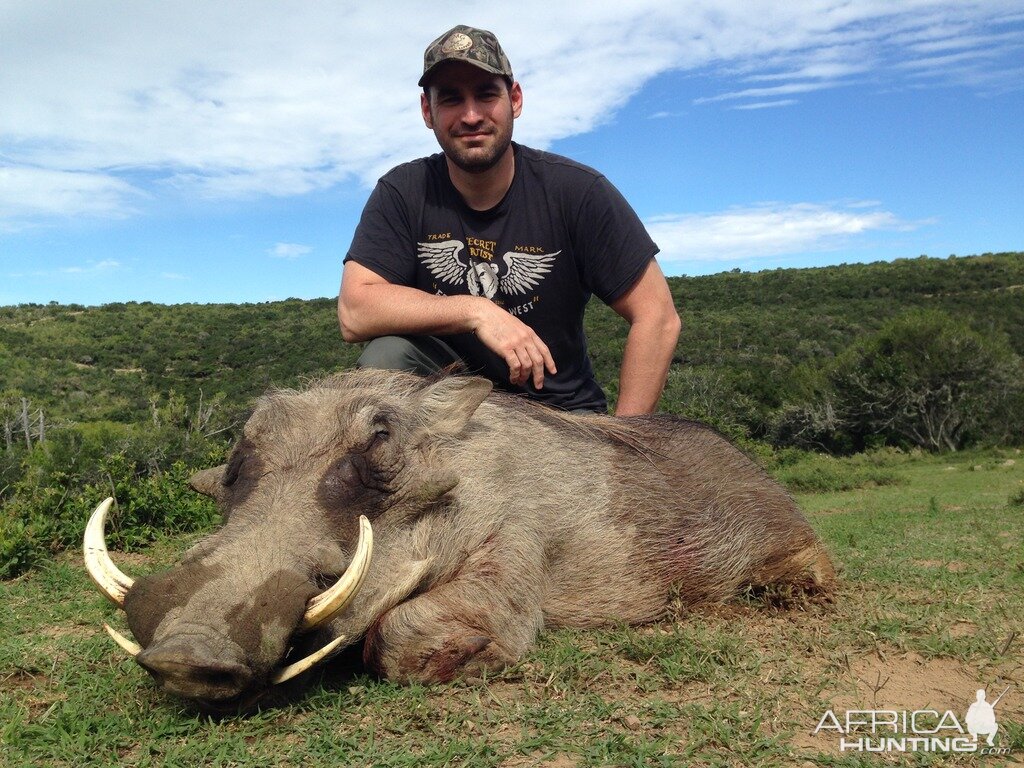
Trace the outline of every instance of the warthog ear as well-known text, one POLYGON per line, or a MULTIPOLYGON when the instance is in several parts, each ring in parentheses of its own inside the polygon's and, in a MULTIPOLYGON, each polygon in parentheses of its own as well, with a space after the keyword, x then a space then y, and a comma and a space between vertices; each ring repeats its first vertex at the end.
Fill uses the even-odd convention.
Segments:
POLYGON ((420 395, 424 429, 427 434, 437 434, 454 435, 462 431, 481 403, 491 391, 492 383, 488 380, 478 377, 451 376, 440 380, 426 388, 420 395))
POLYGON ((199 471, 190 478, 188 482, 190 487, 194 490, 200 493, 218 500, 223 492, 222 479, 228 464, 224 464, 219 466, 199 471))

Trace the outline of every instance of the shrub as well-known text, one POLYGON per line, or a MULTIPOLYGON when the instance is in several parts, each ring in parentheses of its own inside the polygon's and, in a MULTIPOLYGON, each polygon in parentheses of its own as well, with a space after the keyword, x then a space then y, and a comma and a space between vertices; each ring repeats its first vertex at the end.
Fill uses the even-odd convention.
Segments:
POLYGON ((172 424, 123 425, 106 421, 55 430, 49 439, 20 452, 16 469, 4 466, 6 484, 0 518, 0 579, 14 576, 64 548, 79 546, 90 511, 103 499, 111 495, 117 502, 108 529, 108 541, 114 546, 131 550, 153 540, 160 532, 189 532, 210 526, 217 515, 213 503, 188 489, 187 480, 195 470, 222 462, 227 445, 225 438, 185 432, 172 424))
POLYGON ((981 335, 966 322, 935 310, 915 310, 888 322, 877 332, 853 344, 840 358, 829 373, 840 423, 864 445, 874 436, 888 444, 916 446, 930 451, 957 450, 969 444, 997 436, 992 423, 1013 416, 1021 394, 1021 360, 1012 352, 1005 337, 995 334, 981 335))
POLYGON ((160 532, 184 532, 206 529, 214 523, 217 515, 214 503, 187 488, 187 481, 194 470, 179 461, 158 475, 139 478, 131 471, 132 463, 121 453, 110 456, 104 463, 110 481, 86 485, 73 492, 58 485, 37 488, 30 494, 19 494, 5 504, 0 515, 0 578, 10 578, 30 568, 60 550, 80 544, 88 518, 95 506, 106 497, 113 495, 116 505, 108 525, 107 540, 112 546, 127 550, 136 549, 152 541, 160 532))
POLYGON ((957 450, 968 446, 1015 443, 1024 428, 1024 366, 1005 335, 993 329, 983 334, 971 327, 967 320, 938 311, 917 309, 882 323, 880 329, 853 342, 836 358, 819 363, 812 361, 794 368, 788 398, 775 412, 771 429, 774 443, 839 454, 869 451, 885 446, 914 447, 932 451, 957 450))
POLYGON ((749 437, 749 432, 745 425, 752 421, 755 405, 750 398, 738 391, 736 385, 722 372, 712 367, 674 367, 670 370, 662 400, 664 411, 709 424, 734 441, 749 437))
POLYGON ((897 472, 887 467, 858 462, 844 461, 825 455, 809 454, 804 460, 791 465, 782 467, 775 472, 776 478, 791 491, 814 493, 837 492, 869 487, 896 485, 905 483, 906 479, 897 472))

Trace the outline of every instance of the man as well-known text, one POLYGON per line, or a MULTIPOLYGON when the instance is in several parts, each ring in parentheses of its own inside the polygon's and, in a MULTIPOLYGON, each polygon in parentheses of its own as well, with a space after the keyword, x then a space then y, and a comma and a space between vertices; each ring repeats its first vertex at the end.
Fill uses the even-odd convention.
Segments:
POLYGON ((570 160, 512 143, 512 128, 523 107, 523 93, 495 36, 484 30, 459 25, 435 40, 425 51, 421 115, 441 145, 442 153, 399 166, 380 179, 366 206, 345 261, 338 311, 343 338, 349 342, 370 341, 358 362, 361 366, 408 369, 427 374, 461 359, 471 372, 486 376, 498 386, 566 410, 606 412, 608 403, 595 379, 583 331, 583 308, 593 292, 631 324, 622 364, 616 416, 653 412, 664 385, 681 325, 667 283, 654 258, 658 249, 631 208, 603 175, 570 160))

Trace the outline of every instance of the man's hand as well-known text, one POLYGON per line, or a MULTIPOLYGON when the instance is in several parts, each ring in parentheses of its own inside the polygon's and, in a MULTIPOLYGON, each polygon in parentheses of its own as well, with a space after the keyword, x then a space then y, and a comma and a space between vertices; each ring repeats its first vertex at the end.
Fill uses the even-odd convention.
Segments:
POLYGON ((489 300, 480 297, 479 312, 473 322, 473 330, 482 343, 504 359, 509 369, 509 382, 520 387, 531 379, 535 389, 539 390, 543 387, 545 371, 554 375, 557 370, 547 346, 533 330, 520 320, 489 300))
POLYGON ((354 343, 389 334, 439 335, 472 332, 492 351, 504 359, 509 368, 509 381, 518 387, 531 380, 537 390, 543 387, 545 371, 554 375, 557 370, 548 348, 530 327, 485 297, 465 296, 436 296, 415 288, 391 284, 384 278, 351 260, 345 265, 338 304, 338 316, 343 338, 354 343))

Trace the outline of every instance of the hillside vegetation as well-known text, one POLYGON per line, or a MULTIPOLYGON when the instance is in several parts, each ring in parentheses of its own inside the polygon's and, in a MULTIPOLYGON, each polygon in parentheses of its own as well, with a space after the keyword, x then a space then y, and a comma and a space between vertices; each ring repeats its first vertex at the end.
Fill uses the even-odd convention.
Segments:
MULTIPOLYGON (((921 258, 884 263, 669 279, 684 324, 661 409, 707 421, 748 445, 845 453, 885 446, 945 451, 971 446, 1019 444, 1024 431, 1024 252, 941 259, 921 258)), ((88 307, 52 304, 0 307, 0 540, 0 577, 18 571, 79 537, 89 506, 107 494, 116 496, 125 524, 112 538, 124 547, 145 541, 157 530, 190 528, 210 521, 212 510, 183 490, 188 471, 220 461, 255 397, 272 387, 289 387, 353 364, 360 348, 341 341, 333 298, 238 305, 164 305, 133 303, 88 307)), ((595 300, 587 315, 588 338, 599 379, 614 401, 627 324, 595 300)))

